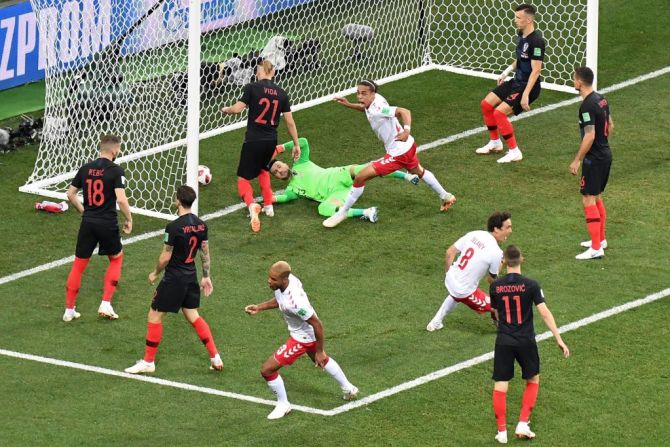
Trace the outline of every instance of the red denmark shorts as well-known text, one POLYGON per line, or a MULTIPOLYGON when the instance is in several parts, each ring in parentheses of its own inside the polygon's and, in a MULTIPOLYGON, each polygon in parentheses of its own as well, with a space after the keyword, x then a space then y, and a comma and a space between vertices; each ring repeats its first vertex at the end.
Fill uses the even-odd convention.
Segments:
POLYGON ((416 155, 416 144, 415 142, 408 151, 399 156, 392 156, 387 153, 381 158, 372 162, 372 165, 378 175, 381 176, 387 175, 402 168, 409 170, 413 169, 419 166, 419 161, 416 155))
POLYGON ((474 293, 466 297, 462 298, 451 297, 456 301, 465 304, 473 310, 479 313, 483 313, 490 312, 491 308, 490 302, 490 298, 485 292, 478 288, 474 293))
POLYGON ((291 337, 289 337, 285 344, 280 347, 274 354, 275 359, 281 366, 288 366, 294 363, 299 357, 308 352, 316 352, 316 342, 312 342, 306 343, 297 341, 291 337))

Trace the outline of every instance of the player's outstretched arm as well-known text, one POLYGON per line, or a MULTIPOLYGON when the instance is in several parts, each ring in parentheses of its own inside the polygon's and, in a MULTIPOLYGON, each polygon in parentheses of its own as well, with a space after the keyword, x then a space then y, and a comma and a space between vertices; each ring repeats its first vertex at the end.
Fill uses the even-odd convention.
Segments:
POLYGON ((223 107, 221 110, 222 113, 231 115, 234 114, 238 114, 242 112, 247 106, 247 104, 242 101, 237 101, 236 103, 231 106, 223 107))
POLYGON ((79 189, 72 185, 70 185, 68 189, 66 194, 68 199, 70 202, 81 215, 84 211, 84 208, 77 196, 79 189))
POLYGON ((211 280, 210 273, 211 261, 208 242, 207 240, 202 241, 200 249, 200 254, 202 266, 202 277, 200 285, 206 297, 210 296, 213 291, 213 284, 211 280))
POLYGON ((564 343, 556 325, 553 315, 550 311, 545 303, 540 303, 537 307, 538 311, 546 325, 552 333, 557 342, 558 346, 561 350, 565 358, 569 357, 570 353, 569 349, 565 343, 564 343))
POLYGON ((283 112, 288 132, 291 137, 293 142, 292 155, 293 159, 297 161, 300 157, 301 151, 297 128, 291 112, 283 112))
POLYGON ((115 192, 119 208, 124 216, 125 220, 123 227, 123 232, 126 234, 130 234, 132 231, 132 217, 129 204, 124 188, 115 188, 115 192))
POLYGON ((296 193, 288 189, 282 194, 274 195, 273 198, 273 203, 284 203, 298 199, 299 197, 296 193))
POLYGON ((365 106, 359 103, 352 103, 348 101, 345 97, 336 97, 335 96, 334 101, 348 108, 362 112, 366 111, 365 110, 365 106))
POLYGON ((324 367, 328 359, 327 355, 324 350, 324 331, 323 326, 319 318, 315 314, 305 321, 313 327, 315 335, 316 340, 315 342, 316 346, 315 361, 315 365, 319 367, 324 367))
POLYGON ((158 276, 165 268, 169 262, 172 255, 173 247, 167 244, 163 244, 163 249, 160 255, 157 263, 155 268, 149 275, 148 280, 150 284, 154 284, 158 276))
POLYGON ((260 312, 265 310, 278 308, 278 304, 276 298, 272 298, 272 299, 262 303, 258 304, 252 304, 245 306, 245 312, 250 315, 254 315, 260 312))

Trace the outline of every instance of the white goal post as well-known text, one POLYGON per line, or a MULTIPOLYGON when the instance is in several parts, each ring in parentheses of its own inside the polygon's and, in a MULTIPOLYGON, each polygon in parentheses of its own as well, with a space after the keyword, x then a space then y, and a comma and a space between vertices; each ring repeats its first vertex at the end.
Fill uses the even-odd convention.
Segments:
MULTIPOLYGON (((48 0, 31 0, 40 32, 40 62, 46 71, 45 125, 35 167, 21 191, 62 199, 77 168, 97 156, 97 142, 102 134, 113 133, 123 138, 122 155, 117 161, 126 171, 128 196, 133 212, 166 219, 174 217, 171 207, 177 186, 186 183, 197 189, 198 141, 245 126, 246 116, 224 116, 219 109, 238 99, 243 85, 253 79, 255 61, 261 57, 272 59, 277 68, 276 81, 288 91, 295 111, 328 101, 334 96, 353 93, 357 79, 365 77, 384 83, 434 69, 494 79, 515 58, 514 8, 521 2, 505 0, 48 0)), ((543 87, 573 93, 571 78, 574 67, 585 64, 597 71, 598 0, 531 0, 538 10, 537 25, 548 45, 542 74, 543 87)), ((217 178, 234 178, 234 166, 210 166, 217 178)))

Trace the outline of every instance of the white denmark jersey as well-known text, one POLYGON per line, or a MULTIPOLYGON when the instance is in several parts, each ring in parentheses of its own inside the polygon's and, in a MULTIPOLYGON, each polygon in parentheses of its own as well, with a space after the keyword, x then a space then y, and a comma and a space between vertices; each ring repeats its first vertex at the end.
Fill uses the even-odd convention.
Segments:
POLYGON ((384 144, 386 152, 392 156, 398 156, 403 154, 409 150, 415 142, 411 134, 405 142, 397 141, 395 139, 398 133, 404 130, 395 116, 397 106, 390 107, 386 100, 381 94, 377 93, 375 99, 365 111, 368 120, 373 130, 377 136, 384 144))
POLYGON ((455 242, 454 246, 459 250, 460 254, 445 276, 445 285, 451 296, 457 298, 464 298, 475 292, 481 280, 487 272, 493 275, 497 275, 499 271, 503 253, 494 237, 489 232, 480 230, 468 233, 455 242))
POLYGON ((291 337, 298 341, 307 343, 316 341, 313 327, 305 321, 314 316, 315 312, 308 299, 301 282, 298 278, 291 274, 289 276, 289 284, 283 292, 279 289, 275 290, 274 293, 283 317, 287 324, 291 337))

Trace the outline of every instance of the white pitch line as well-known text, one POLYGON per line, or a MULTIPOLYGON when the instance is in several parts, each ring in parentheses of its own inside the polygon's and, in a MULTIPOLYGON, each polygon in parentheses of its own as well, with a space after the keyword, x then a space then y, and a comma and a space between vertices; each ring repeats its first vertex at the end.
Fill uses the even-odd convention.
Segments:
MULTIPOLYGON (((410 389, 491 360, 494 356, 494 352, 492 351, 481 355, 401 384, 395 386, 365 397, 361 399, 332 409, 327 416, 332 416, 352 410, 379 400, 410 389)), ((560 327, 558 332, 563 333, 571 331, 626 311, 661 299, 670 295, 670 287, 661 291, 655 293, 597 313, 579 320, 560 327)), ((542 341, 553 337, 550 331, 547 331, 535 337, 537 341, 542 341)))
MULTIPOLYGON (((46 357, 0 349, 0 355, 43 363, 53 365, 67 367, 100 374, 145 382, 170 387, 240 400, 271 406, 275 407, 276 401, 256 397, 247 395, 179 382, 172 381, 151 376, 129 374, 121 371, 46 357)), ((305 406, 292 404, 292 409, 302 412, 326 416, 329 411, 305 406)))
MULTIPOLYGON (((34 274, 64 265, 73 261, 73 256, 70 256, 19 272, 5 276, 0 278, 0 285, 34 274)), ((638 76, 602 89, 600 93, 607 93, 625 88, 641 82, 659 77, 670 72, 670 65, 664 68, 638 76)), ((423 144, 417 147, 417 153, 440 146, 483 132, 488 129, 484 126, 480 126, 429 143, 423 144)), ((514 117, 510 120, 515 121, 527 118, 579 102, 582 99, 578 96, 573 98, 526 112, 521 115, 514 117)), ((214 219, 231 213, 245 207, 244 203, 240 203, 228 206, 216 212, 203 216, 203 220, 214 219)), ((163 234, 163 229, 158 231, 146 233, 123 241, 123 245, 128 245, 138 241, 143 240, 159 235, 163 234)))
MULTIPOLYGON (((158 378, 150 376, 134 375, 111 369, 7 350, 0 348, 0 355, 82 370, 101 374, 146 382, 181 389, 271 406, 277 405, 274 401, 247 395, 158 378)), ((493 359, 494 352, 489 352, 470 359, 414 379, 365 397, 359 400, 345 404, 330 410, 326 410, 305 406, 292 404, 292 408, 301 412, 326 416, 334 416, 369 404, 385 398, 447 376, 459 371, 475 366, 493 359)), ((661 299, 670 295, 670 287, 643 298, 631 301, 600 312, 560 327, 558 331, 562 333, 569 332, 626 311, 661 299)), ((548 331, 535 337, 538 342, 552 337, 552 333, 548 331)))

